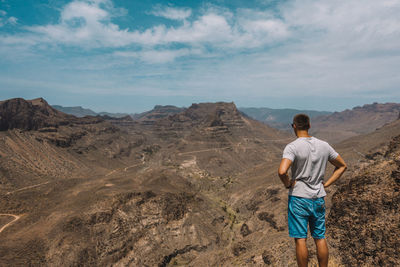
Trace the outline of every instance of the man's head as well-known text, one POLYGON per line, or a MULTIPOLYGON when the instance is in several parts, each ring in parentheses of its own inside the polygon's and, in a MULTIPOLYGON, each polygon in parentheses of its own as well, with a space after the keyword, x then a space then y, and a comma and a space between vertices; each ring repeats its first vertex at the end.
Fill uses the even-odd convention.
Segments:
POLYGON ((298 130, 309 130, 310 126, 310 118, 305 114, 298 114, 294 116, 293 121, 292 127, 298 130))

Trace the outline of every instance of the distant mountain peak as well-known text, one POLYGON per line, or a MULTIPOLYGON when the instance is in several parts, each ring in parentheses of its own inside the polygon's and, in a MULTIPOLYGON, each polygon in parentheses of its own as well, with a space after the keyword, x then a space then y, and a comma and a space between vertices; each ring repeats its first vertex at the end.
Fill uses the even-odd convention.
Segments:
POLYGON ((16 128, 24 130, 36 130, 43 127, 56 126, 62 123, 67 123, 69 116, 54 109, 42 98, 38 98, 31 100, 26 100, 22 98, 15 98, 0 102, 0 130, 6 130, 16 128))
POLYGON ((171 115, 177 114, 185 110, 185 108, 181 108, 171 105, 156 105, 152 110, 137 114, 134 115, 133 118, 139 121, 143 124, 150 125, 152 125, 159 119, 165 118, 171 115))
POLYGON ((37 98, 30 100, 26 100, 29 102, 33 104, 34 105, 46 106, 50 106, 46 100, 40 97, 38 98, 37 98))
POLYGON ((12 129, 31 130, 36 130, 47 127, 57 127, 61 125, 67 125, 71 123, 96 123, 102 121, 102 119, 91 117, 85 119, 76 117, 72 115, 62 112, 50 106, 46 100, 42 98, 38 98, 30 100, 26 100, 22 98, 15 98, 6 100, 0 102, 0 131, 12 129))
POLYGON ((202 125, 207 127, 224 126, 239 126, 244 124, 241 112, 237 109, 235 104, 232 102, 220 102, 212 103, 206 102, 208 103, 194 103, 188 108, 181 113, 175 115, 170 117, 170 120, 177 122, 189 122, 193 125, 202 125))

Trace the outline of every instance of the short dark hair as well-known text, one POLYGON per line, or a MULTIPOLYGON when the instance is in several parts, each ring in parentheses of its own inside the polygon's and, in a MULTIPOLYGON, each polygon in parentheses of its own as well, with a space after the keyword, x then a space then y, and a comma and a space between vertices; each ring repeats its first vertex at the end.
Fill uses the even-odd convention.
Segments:
POLYGON ((310 119, 308 115, 304 114, 296 114, 293 119, 293 123, 295 124, 297 129, 300 130, 308 130, 310 127, 310 119))

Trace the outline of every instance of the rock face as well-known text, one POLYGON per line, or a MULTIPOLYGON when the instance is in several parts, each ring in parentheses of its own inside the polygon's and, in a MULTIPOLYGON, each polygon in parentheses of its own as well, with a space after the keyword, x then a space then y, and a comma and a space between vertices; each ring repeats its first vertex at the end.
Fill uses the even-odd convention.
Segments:
POLYGON ((227 103, 220 102, 216 103, 209 103, 193 104, 182 112, 169 116, 164 120, 160 120, 156 121, 155 125, 179 129, 187 128, 188 129, 192 129, 192 127, 201 128, 218 127, 231 128, 238 127, 242 127, 245 123, 243 117, 236 107, 234 103, 227 103))
POLYGON ((63 125, 68 124, 68 120, 70 117, 50 107, 45 100, 41 98, 28 101, 21 98, 16 98, 0 102, 0 129, 2 131, 15 128, 25 130, 36 130, 45 127, 55 127, 59 125, 63 125))
POLYGON ((163 194, 157 194, 151 191, 119 194, 109 201, 100 202, 96 203, 97 210, 85 212, 80 215, 69 218, 57 226, 62 234, 57 237, 57 242, 54 242, 48 253, 61 250, 63 254, 50 255, 49 265, 105 265, 114 264, 124 266, 166 266, 178 255, 193 252, 197 253, 203 251, 214 242, 218 235, 218 230, 222 230, 220 226, 213 226, 209 224, 205 227, 197 227, 193 225, 193 221, 202 220, 201 214, 205 216, 216 216, 211 212, 206 210, 202 199, 186 193, 175 194, 171 193, 163 194), (85 241, 78 244, 71 242, 70 236, 76 236, 85 241), (189 208, 195 212, 188 213, 189 208))
POLYGON ((400 135, 393 138, 385 152, 366 155, 371 159, 369 164, 347 183, 340 186, 332 199, 332 208, 327 223, 327 227, 334 244, 339 251, 343 262, 347 266, 400 266, 400 242, 399 238, 400 232, 400 135))
POLYGON ((139 121, 143 124, 149 125, 153 125, 154 124, 156 120, 168 117, 168 116, 176 114, 181 112, 185 110, 185 108, 180 108, 175 106, 169 105, 164 106, 160 105, 156 105, 152 110, 138 114, 135 114, 133 117, 134 119, 139 121))
POLYGON ((183 115, 190 119, 191 121, 195 122, 211 127, 225 126, 228 127, 240 127, 244 125, 244 121, 242 118, 242 116, 233 103, 220 103, 213 104, 215 103, 210 103, 194 104, 189 108, 185 111, 183 115))
POLYGON ((21 98, 16 98, 0 102, 0 131, 3 131, 11 129, 30 130, 36 130, 44 128, 53 127, 75 123, 80 124, 95 123, 103 120, 100 118, 88 117, 79 119, 74 116, 63 113, 50 106, 43 98, 39 98, 31 100, 25 100, 21 98))

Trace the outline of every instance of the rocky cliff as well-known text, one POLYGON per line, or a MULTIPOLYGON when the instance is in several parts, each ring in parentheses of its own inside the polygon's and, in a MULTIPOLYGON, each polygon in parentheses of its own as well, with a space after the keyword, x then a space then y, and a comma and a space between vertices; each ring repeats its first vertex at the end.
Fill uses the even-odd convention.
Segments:
POLYGON ((156 105, 152 110, 138 114, 135 114, 133 117, 134 119, 139 121, 144 124, 148 125, 152 125, 159 119, 165 118, 171 115, 177 114, 185 110, 185 108, 181 108, 170 105, 163 106, 161 105, 156 105))
POLYGON ((39 98, 31 100, 27 100, 20 98, 9 99, 11 100, 0 101, 0 131, 11 129, 32 130, 36 130, 48 127, 56 127, 76 123, 81 124, 90 123, 94 123, 102 121, 100 118, 88 117, 79 119, 74 116, 66 114, 55 109, 48 104, 43 98, 39 98))

